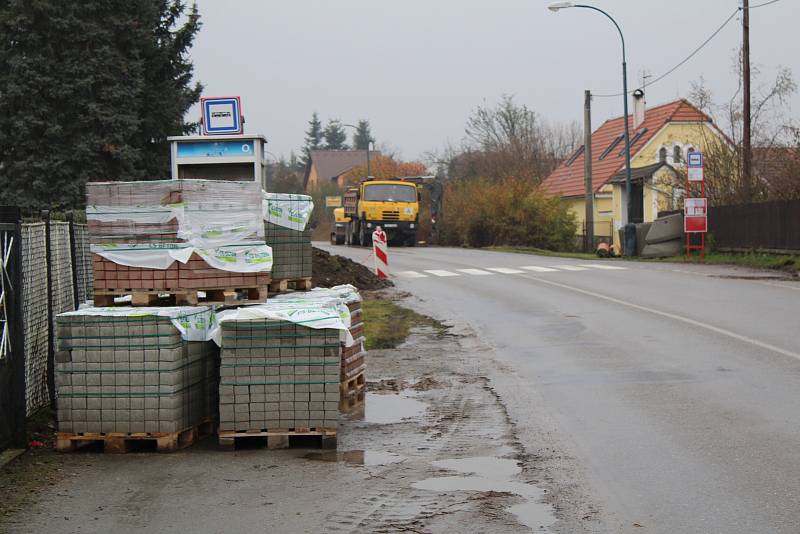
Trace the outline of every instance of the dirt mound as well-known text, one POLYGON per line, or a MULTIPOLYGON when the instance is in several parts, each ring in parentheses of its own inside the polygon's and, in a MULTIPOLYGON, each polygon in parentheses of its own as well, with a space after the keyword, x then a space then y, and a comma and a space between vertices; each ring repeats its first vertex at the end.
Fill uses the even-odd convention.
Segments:
POLYGON ((314 247, 312 269, 314 286, 329 287, 341 284, 351 284, 360 290, 375 290, 393 286, 392 282, 386 279, 379 278, 366 267, 342 256, 334 255, 314 247))

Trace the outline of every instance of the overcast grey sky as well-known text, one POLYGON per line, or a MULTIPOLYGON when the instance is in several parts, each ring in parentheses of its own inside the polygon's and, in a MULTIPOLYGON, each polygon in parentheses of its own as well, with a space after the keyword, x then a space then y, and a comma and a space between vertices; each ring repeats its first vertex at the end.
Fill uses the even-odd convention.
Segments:
MULTIPOLYGON (((322 119, 337 118, 353 123, 360 118, 369 118, 379 144, 386 141, 408 160, 462 139, 466 118, 479 103, 494 103, 504 94, 510 94, 551 121, 582 120, 583 89, 599 93, 621 92, 621 56, 618 36, 612 24, 598 13, 583 9, 564 10, 555 14, 546 9, 550 0, 336 0, 197 0, 204 25, 192 52, 197 77, 205 86, 205 95, 242 95, 247 133, 265 133, 271 152, 282 156, 301 146, 311 111, 318 111, 322 119)), ((708 37, 739 5, 738 0, 598 0, 589 2, 610 12, 622 27, 627 42, 629 83, 635 88, 644 68, 655 76, 670 68, 708 37)), ((738 83, 732 72, 732 57, 740 43, 741 23, 738 15, 699 55, 665 80, 648 88, 647 102, 651 106, 689 95, 691 82, 703 76, 719 100, 730 97, 738 83)), ((774 77, 778 66, 788 66, 800 77, 799 40, 800 0, 784 0, 751 12, 752 61, 762 70, 760 82, 774 77)), ((622 98, 595 98, 593 124, 622 113, 622 98)), ((800 110, 800 95, 792 98, 793 116, 800 110)))

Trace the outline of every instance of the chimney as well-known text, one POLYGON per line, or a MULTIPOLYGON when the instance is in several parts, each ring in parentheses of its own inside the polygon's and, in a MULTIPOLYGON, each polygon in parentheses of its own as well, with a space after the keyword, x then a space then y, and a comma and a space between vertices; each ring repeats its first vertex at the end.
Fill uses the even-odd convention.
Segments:
POLYGON ((644 91, 641 89, 637 89, 632 93, 633 101, 633 126, 634 130, 638 129, 645 119, 645 111, 646 105, 644 91))

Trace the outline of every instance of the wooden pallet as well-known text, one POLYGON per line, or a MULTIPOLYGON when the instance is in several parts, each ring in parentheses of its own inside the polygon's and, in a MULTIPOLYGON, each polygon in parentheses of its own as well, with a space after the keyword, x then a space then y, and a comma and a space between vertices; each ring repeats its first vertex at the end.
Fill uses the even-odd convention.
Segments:
POLYGON ((131 306, 197 305, 202 304, 237 305, 235 304, 265 302, 269 291, 267 286, 261 287, 229 288, 185 289, 150 289, 128 288, 94 290, 94 305, 100 307, 115 306, 114 298, 128 295, 132 296, 131 306), (198 291, 205 292, 205 297, 198 297, 198 291))
POLYGON ((350 378, 346 378, 341 380, 340 387, 340 398, 341 398, 353 391, 357 391, 365 386, 366 382, 365 377, 365 371, 361 370, 358 374, 350 378))
POLYGON ((56 450, 60 452, 69 452, 74 451, 80 447, 94 443, 101 443, 103 452, 112 454, 125 453, 142 449, 143 442, 154 442, 157 452, 172 452, 192 445, 201 439, 214 433, 216 424, 214 420, 208 419, 199 424, 179 432, 167 433, 154 432, 132 433, 96 433, 92 432, 80 433, 56 432, 56 450))
POLYGON ((366 388, 364 384, 358 389, 349 391, 346 393, 342 392, 341 395, 339 405, 339 412, 348 414, 363 409, 365 401, 366 388))
POLYGON ((269 287, 271 293, 280 293, 288 291, 290 289, 306 291, 312 288, 312 277, 305 277, 301 278, 272 280, 269 287))
POLYGON ((239 431, 231 431, 219 432, 219 447, 223 450, 235 450, 237 443, 245 439, 251 441, 255 438, 264 442, 268 449, 280 449, 289 448, 292 444, 292 438, 318 438, 319 444, 317 448, 328 449, 337 449, 337 430, 328 428, 295 428, 285 429, 277 428, 275 429, 262 429, 239 431))

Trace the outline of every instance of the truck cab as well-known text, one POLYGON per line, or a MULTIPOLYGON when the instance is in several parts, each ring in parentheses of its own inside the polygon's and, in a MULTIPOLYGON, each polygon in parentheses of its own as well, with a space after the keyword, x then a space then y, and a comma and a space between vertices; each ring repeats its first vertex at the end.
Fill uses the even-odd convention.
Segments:
POLYGON ((385 231, 390 242, 412 246, 416 245, 416 235, 419 224, 419 208, 420 196, 415 183, 399 179, 393 180, 365 180, 359 186, 348 189, 344 196, 344 212, 351 220, 348 225, 346 242, 368 247, 371 243, 372 233, 378 225, 385 231))

